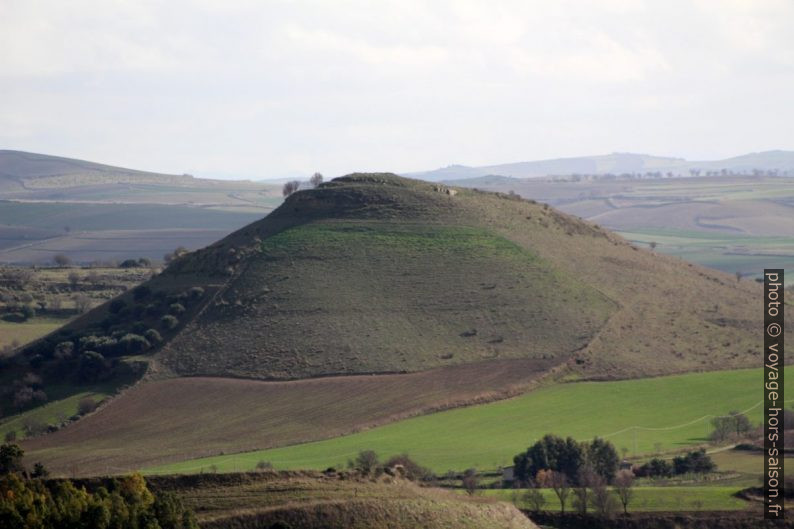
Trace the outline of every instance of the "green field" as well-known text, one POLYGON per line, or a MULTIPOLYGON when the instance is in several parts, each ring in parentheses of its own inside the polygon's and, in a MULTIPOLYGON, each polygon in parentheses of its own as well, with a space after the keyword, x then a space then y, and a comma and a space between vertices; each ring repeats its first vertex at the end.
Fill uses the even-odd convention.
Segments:
POLYGON ((105 388, 97 387, 75 393, 65 398, 49 402, 44 405, 23 413, 4 418, 0 422, 0 438, 4 438, 7 433, 12 431, 16 433, 17 440, 25 437, 24 427, 26 421, 32 420, 45 425, 56 425, 77 414, 79 401, 86 397, 92 397, 96 403, 100 403, 109 396, 110 391, 105 388))
MULTIPOLYGON (((673 486, 667 487, 642 486, 634 488, 634 495, 628 507, 629 512, 680 511, 713 511, 740 510, 748 508, 748 502, 735 496, 742 487, 728 486, 673 486)), ((485 497, 496 498, 502 501, 512 501, 521 509, 530 509, 530 505, 523 499, 526 489, 511 490, 507 489, 484 490, 485 497)), ((546 501, 544 510, 557 511, 561 508, 557 497, 551 489, 541 489, 546 501)), ((568 498, 566 504, 566 510, 573 511, 573 493, 568 498)))
POLYGON ((691 374, 646 379, 609 382, 582 382, 551 386, 508 400, 417 417, 358 433, 329 440, 249 453, 211 457, 146 469, 151 473, 186 473, 206 471, 213 467, 220 471, 250 470, 260 461, 267 460, 279 469, 340 467, 362 450, 375 450, 382 458, 404 452, 439 473, 467 468, 492 469, 511 464, 513 456, 547 433, 574 437, 581 440, 600 436, 613 442, 618 449, 626 448, 629 456, 681 450, 706 441, 712 416, 735 410, 746 411, 753 422, 760 422, 759 386, 761 371, 755 369, 691 374))
POLYGON ((12 346, 21 345, 32 341, 49 333, 62 326, 69 321, 68 318, 58 318, 36 317, 27 321, 19 323, 0 321, 0 351, 6 346, 12 346))
POLYGON ((698 231, 694 230, 656 229, 647 228, 632 231, 619 232, 623 237, 641 246, 648 246, 651 242, 655 242, 657 252, 678 257, 688 261, 731 273, 739 272, 750 277, 760 277, 763 268, 794 268, 794 237, 767 237, 698 231))

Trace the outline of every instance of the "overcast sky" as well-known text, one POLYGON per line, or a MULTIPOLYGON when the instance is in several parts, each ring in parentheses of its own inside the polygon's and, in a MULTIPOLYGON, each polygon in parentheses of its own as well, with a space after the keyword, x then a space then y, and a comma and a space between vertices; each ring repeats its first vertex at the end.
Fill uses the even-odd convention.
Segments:
POLYGON ((145 1, 79 0, 0 0, 0 147, 55 154, 143 169, 207 176, 265 178, 321 171, 329 177, 357 170, 413 171, 459 163, 476 165, 623 151, 711 159, 770 149, 794 149, 794 0, 639 1, 635 0, 551 1, 325 1, 321 2, 248 0, 145 1))

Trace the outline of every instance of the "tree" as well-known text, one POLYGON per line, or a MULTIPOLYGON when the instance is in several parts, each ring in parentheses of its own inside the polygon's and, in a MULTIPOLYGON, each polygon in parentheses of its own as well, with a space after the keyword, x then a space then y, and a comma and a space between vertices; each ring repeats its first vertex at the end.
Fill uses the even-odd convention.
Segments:
POLYGON ((542 510, 546 503, 546 498, 538 488, 530 488, 524 495, 524 500, 530 507, 534 512, 538 512, 542 510))
POLYGON ((580 514, 586 514, 588 506, 590 502, 590 488, 596 481, 598 476, 589 464, 584 466, 580 471, 577 480, 577 485, 574 489, 574 506, 580 514))
POLYGON ((94 351, 85 351, 80 355, 78 363, 78 376, 81 382, 95 382, 100 379, 105 372, 107 365, 105 359, 102 354, 94 351))
POLYGON ((657 242, 653 241, 652 240, 649 244, 650 248, 654 251, 657 246, 657 242))
POLYGON ((95 286, 99 284, 101 281, 101 277, 97 271, 95 270, 90 270, 87 275, 86 278, 89 282, 90 283, 95 286))
POLYGON ((721 442, 734 437, 740 437, 749 433, 752 429, 752 425, 747 416, 737 411, 731 411, 728 415, 713 418, 711 422, 714 429, 711 434, 711 439, 717 442, 721 442))
POLYGON ((320 172, 315 172, 310 179, 310 182, 312 186, 316 188, 317 187, 323 182, 323 176, 320 172))
POLYGON ((582 445, 570 437, 563 439, 555 435, 547 434, 533 445, 525 452, 514 457, 515 475, 522 482, 528 482, 541 470, 549 469, 564 473, 567 477, 569 482, 575 482, 580 468, 584 460, 584 453, 582 445))
POLYGON ((474 495, 478 488, 479 484, 479 478, 476 469, 470 468, 465 471, 462 482, 463 487, 466 492, 470 495, 474 495))
POLYGON ((24 450, 16 444, 8 443, 0 445, 0 475, 24 470, 22 463, 22 459, 24 455, 24 450))
POLYGON ((49 472, 44 466, 41 462, 36 462, 34 465, 32 474, 30 475, 34 478, 45 478, 49 476, 49 472))
POLYGON ((567 499, 571 491, 567 477, 563 472, 551 471, 549 482, 550 487, 558 498, 561 508, 561 513, 565 513, 565 507, 567 499))
POLYGON ((76 309, 78 313, 83 313, 87 312, 90 307, 91 303, 91 299, 85 294, 79 293, 73 297, 73 301, 76 309))
POLYGON ((164 262, 168 263, 190 252, 183 246, 179 246, 172 252, 164 255, 164 262))
POLYGON ((632 498, 633 494, 634 474, 629 470, 624 469, 618 473, 614 481, 614 488, 623 506, 624 514, 627 514, 627 507, 632 498))
POLYGON ((357 456, 354 463, 356 469, 366 475, 369 475, 373 473, 377 467, 379 462, 379 458, 375 452, 371 450, 360 451, 357 456))
POLYGON ((737 282, 740 282, 742 278, 743 275, 742 272, 738 271, 734 273, 735 274, 737 282))
POLYGON ((59 267, 63 267, 67 266, 71 263, 71 259, 66 255, 62 253, 58 254, 56 254, 53 258, 54 263, 59 267))
POLYGON ((282 193, 285 198, 289 196, 298 190, 300 186, 300 181, 289 181, 284 184, 282 189, 282 193))
POLYGON ((92 412, 96 409, 97 405, 96 401, 91 397, 85 397, 80 399, 78 403, 78 415, 85 415, 92 412))
POLYGON ((604 479, 599 476, 593 484, 591 491, 591 501, 593 506, 597 513, 603 516, 608 516, 612 514, 616 508, 616 501, 614 495, 610 492, 604 479))
POLYGON ((80 279, 80 275, 76 272, 73 271, 68 274, 67 278, 72 288, 75 288, 78 283, 79 283, 80 279))
POLYGON ((611 482, 617 472, 619 465, 619 458, 616 449, 612 443, 596 437, 586 448, 586 458, 593 471, 607 481, 607 483, 611 482))

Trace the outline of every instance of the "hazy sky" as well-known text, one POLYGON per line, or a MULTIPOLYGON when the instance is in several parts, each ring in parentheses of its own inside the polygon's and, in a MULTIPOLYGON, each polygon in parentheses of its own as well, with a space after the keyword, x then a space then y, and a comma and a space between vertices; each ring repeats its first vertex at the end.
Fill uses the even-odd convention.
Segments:
POLYGON ((638 1, 634 0, 552 1, 276 1, 232 0, 162 1, 0 0, 0 147, 58 154, 137 168, 209 176, 274 177, 318 170, 330 176, 358 170, 412 171, 459 163, 471 165, 626 151, 709 159, 763 150, 794 148, 794 0, 638 1))

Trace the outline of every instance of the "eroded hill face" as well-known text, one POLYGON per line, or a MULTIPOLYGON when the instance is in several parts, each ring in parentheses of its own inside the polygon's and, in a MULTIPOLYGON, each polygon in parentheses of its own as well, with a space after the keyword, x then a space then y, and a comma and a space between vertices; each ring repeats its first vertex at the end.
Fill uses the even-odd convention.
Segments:
MULTIPOLYGON (((288 379, 341 374, 409 372, 454 365, 514 359, 533 359, 546 368, 562 364, 581 377, 633 376, 755 365, 761 353, 756 334, 759 322, 753 301, 761 290, 755 285, 633 247, 613 234, 547 207, 510 196, 447 187, 383 174, 350 176, 292 195, 274 213, 205 249, 184 256, 146 285, 151 294, 138 300, 126 295, 124 314, 139 315, 139 328, 158 324, 156 319, 181 294, 185 307, 173 329, 162 330, 164 343, 155 354, 160 363, 176 374, 288 379), (195 287, 203 289, 199 300, 189 297, 195 287)), ((117 315, 109 320, 104 306, 71 326, 78 331, 101 323, 111 332, 130 323, 117 315)))

